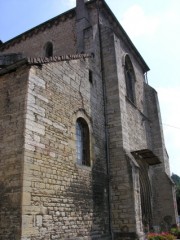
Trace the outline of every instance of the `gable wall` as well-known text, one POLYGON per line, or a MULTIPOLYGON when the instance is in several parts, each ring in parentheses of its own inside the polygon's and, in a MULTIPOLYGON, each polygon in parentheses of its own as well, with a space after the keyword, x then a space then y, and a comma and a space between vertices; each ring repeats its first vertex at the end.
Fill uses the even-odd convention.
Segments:
POLYGON ((72 18, 68 18, 63 21, 60 21, 56 26, 55 22, 51 27, 47 27, 42 31, 40 31, 33 35, 26 38, 26 39, 14 44, 14 46, 10 46, 9 48, 2 51, 4 53, 23 53, 25 56, 30 57, 44 57, 45 55, 44 47, 45 45, 48 41, 52 42, 53 46, 53 54, 54 56, 58 56, 68 54, 74 54, 76 53, 76 49, 75 45, 76 43, 75 32, 75 17, 70 16, 72 18))

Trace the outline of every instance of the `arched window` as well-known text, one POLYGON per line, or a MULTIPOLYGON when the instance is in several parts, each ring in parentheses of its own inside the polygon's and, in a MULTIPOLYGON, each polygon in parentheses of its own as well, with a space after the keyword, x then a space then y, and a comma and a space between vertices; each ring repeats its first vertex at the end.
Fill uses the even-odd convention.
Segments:
POLYGON ((53 56, 53 44, 51 42, 47 42, 45 46, 45 57, 49 57, 48 58, 53 56))
POLYGON ((90 166, 90 151, 89 134, 89 128, 87 122, 82 118, 78 118, 76 122, 76 140, 77 158, 77 163, 82 165, 89 166, 90 166))
POLYGON ((125 75, 126 85, 127 97, 131 102, 135 103, 135 75, 132 63, 129 56, 127 54, 125 57, 125 75))

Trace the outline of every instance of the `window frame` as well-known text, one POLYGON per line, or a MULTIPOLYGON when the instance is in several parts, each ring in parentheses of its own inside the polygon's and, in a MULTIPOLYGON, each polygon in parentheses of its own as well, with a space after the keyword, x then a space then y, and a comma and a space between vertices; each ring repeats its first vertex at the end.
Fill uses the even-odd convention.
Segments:
POLYGON ((89 71, 89 81, 93 86, 93 72, 90 68, 89 71))
POLYGON ((45 53, 45 57, 49 58, 53 56, 53 43, 51 42, 47 42, 44 47, 45 53))
POLYGON ((125 54, 124 65, 124 71, 126 86, 126 96, 128 100, 134 104, 136 104, 136 100, 135 87, 136 78, 135 73, 132 62, 128 54, 126 56, 125 54))
POLYGON ((76 160, 77 164, 80 165, 84 166, 91 167, 90 154, 90 133, 88 124, 84 118, 80 117, 76 119, 76 160))

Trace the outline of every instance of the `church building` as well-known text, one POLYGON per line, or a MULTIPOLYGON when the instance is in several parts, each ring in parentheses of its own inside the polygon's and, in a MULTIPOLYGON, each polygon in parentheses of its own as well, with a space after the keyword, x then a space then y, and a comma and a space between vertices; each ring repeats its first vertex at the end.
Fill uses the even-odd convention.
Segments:
POLYGON ((147 82, 146 75, 150 69, 104 0, 76 0, 76 7, 53 18, 4 43, 0 42, 0 240, 136 240, 144 240, 147 232, 166 230, 172 225, 177 223, 177 213, 174 184, 170 177, 169 160, 165 145, 157 93, 147 82))

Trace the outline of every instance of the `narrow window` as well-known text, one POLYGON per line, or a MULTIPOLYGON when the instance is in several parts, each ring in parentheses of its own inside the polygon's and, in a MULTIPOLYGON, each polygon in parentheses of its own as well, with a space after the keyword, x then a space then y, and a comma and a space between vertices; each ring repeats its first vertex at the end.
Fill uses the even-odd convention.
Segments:
POLYGON ((128 55, 125 58, 125 73, 126 87, 127 97, 131 102, 135 103, 135 76, 133 66, 131 61, 128 55))
POLYGON ((89 71, 89 81, 92 85, 93 83, 93 73, 90 69, 89 71))
POLYGON ((76 122, 76 139, 77 157, 77 163, 82 165, 89 166, 90 166, 90 152, 89 135, 89 130, 88 125, 84 119, 82 118, 78 118, 76 122))
POLYGON ((45 46, 45 57, 47 57, 48 58, 53 56, 53 44, 51 42, 47 42, 45 46))

